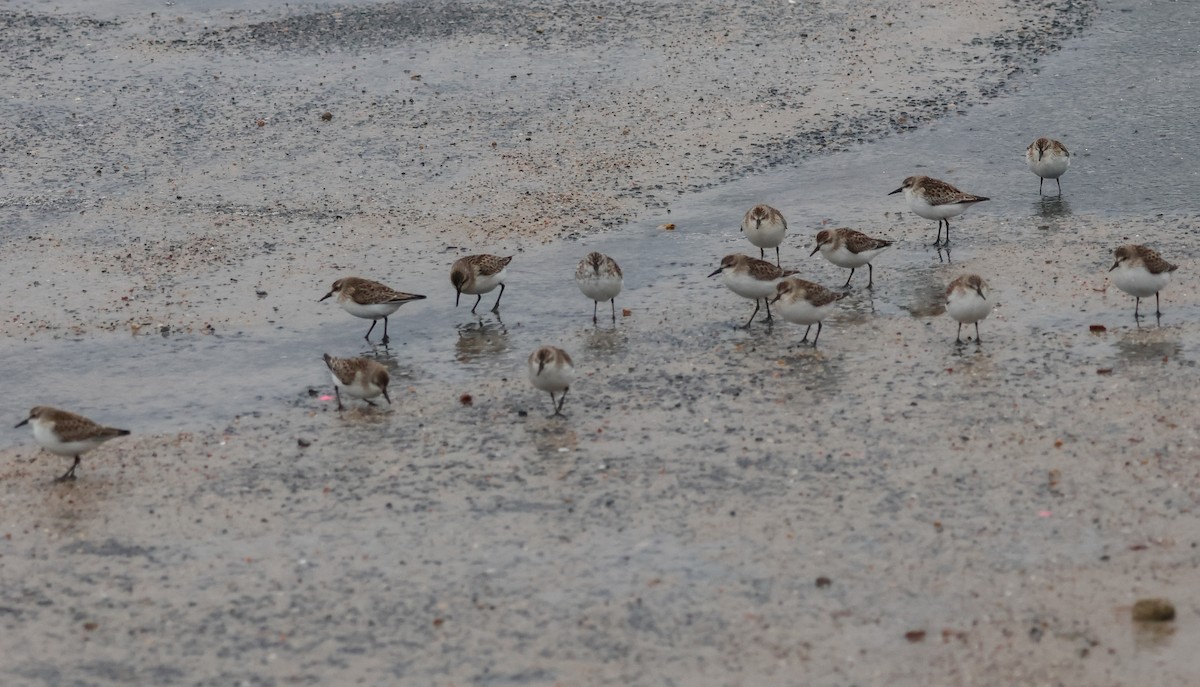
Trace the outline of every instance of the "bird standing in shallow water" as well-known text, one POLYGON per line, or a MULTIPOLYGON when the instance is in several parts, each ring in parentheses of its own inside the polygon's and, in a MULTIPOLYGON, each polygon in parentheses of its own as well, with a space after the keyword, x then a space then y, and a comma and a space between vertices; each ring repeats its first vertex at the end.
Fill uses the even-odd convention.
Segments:
POLYGON ((776 266, 780 266, 779 248, 785 237, 787 229, 787 223, 780 211, 768 205, 760 204, 755 206, 745 214, 741 226, 741 230, 752 244, 760 248, 760 258, 765 260, 765 249, 774 248, 777 254, 777 261, 776 266))
POLYGON ((848 287, 855 270, 865 264, 869 270, 868 290, 873 288, 873 268, 870 261, 892 245, 892 241, 870 237, 858 231, 847 228, 821 230, 816 237, 816 246, 810 254, 810 257, 819 251, 828 261, 840 267, 850 268, 851 272, 843 288, 848 287))
POLYGON ((512 256, 502 258, 494 255, 480 254, 466 256, 455 261, 451 268, 450 279, 456 290, 456 306, 457 308, 461 294, 478 295, 477 301, 470 312, 474 313, 484 294, 500 286, 500 293, 491 311, 498 312, 499 304, 505 289, 506 268, 513 258, 512 256))
POLYGON ((711 277, 721 274, 724 285, 737 295, 755 300, 756 308, 744 326, 747 330, 760 309, 760 300, 765 304, 767 312, 767 321, 772 321, 769 299, 775 295, 776 285, 780 279, 795 274, 795 270, 784 270, 766 261, 739 254, 732 254, 724 257, 719 267, 707 276, 711 277))
POLYGON ((1058 194, 1062 196, 1060 177, 1066 172, 1070 165, 1070 153, 1061 142, 1045 137, 1041 137, 1027 147, 1026 154, 1026 160, 1028 169, 1039 176, 1039 194, 1043 193, 1042 188, 1045 178, 1050 178, 1055 180, 1058 187, 1058 194))
POLYGON ((344 407, 340 397, 343 390, 352 397, 361 399, 373 406, 371 399, 382 395, 390 405, 387 389, 391 379, 386 367, 377 361, 367 358, 337 358, 324 353, 324 360, 333 380, 337 402, 337 410, 342 411, 344 407))
POLYGON ((618 264, 610 257, 598 252, 591 252, 579 263, 575 276, 576 282, 583 294, 594 301, 593 323, 597 323, 597 311, 599 302, 607 300, 611 302, 612 310, 612 319, 615 324, 615 296, 621 292, 623 285, 623 274, 618 264))
POLYGON ((938 220, 938 235, 933 246, 949 245, 949 218, 962 214, 973 204, 989 200, 989 198, 965 193, 946 182, 925 176, 910 176, 904 180, 901 187, 889 193, 889 195, 903 192, 909 208, 916 214, 924 218, 938 220), (945 223, 946 236, 944 245, 941 239, 942 223, 945 223))
POLYGON ((372 320, 372 324, 364 338, 369 341, 369 336, 379 319, 384 320, 384 335, 380 343, 387 344, 390 340, 388 333, 388 317, 406 303, 427 298, 421 295, 398 292, 378 282, 357 277, 345 277, 334 282, 329 292, 318 301, 323 301, 337 294, 337 303, 345 311, 357 317, 372 320))

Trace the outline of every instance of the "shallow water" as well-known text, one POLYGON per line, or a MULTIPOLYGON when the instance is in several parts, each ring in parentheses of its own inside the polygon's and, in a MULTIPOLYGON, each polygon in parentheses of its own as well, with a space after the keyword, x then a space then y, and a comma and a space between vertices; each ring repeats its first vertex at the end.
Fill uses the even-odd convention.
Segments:
MULTIPOLYGON (((395 366, 399 374, 463 385, 479 375, 522 375, 526 353, 543 342, 561 344, 582 358, 617 359, 644 346, 691 347, 719 342, 760 340, 762 329, 745 334, 732 329, 753 307, 705 276, 725 253, 756 251, 737 234, 741 213, 755 202, 770 202, 787 215, 791 232, 783 248, 784 263, 829 286, 840 285, 846 273, 809 253, 814 232, 825 226, 851 226, 898 242, 876 262, 876 290, 866 293, 863 269, 855 274, 854 293, 821 337, 824 346, 842 348, 854 325, 869 317, 924 317, 936 314, 941 286, 960 269, 981 269, 999 291, 1006 326, 1027 334, 1089 324, 1101 314, 1089 303, 1064 310, 1060 299, 1019 288, 1033 274, 1050 269, 1039 263, 1038 246, 1050 237, 1072 243, 1086 271, 1060 275, 1099 285, 1114 246, 1127 240, 1151 243, 1178 263, 1196 254, 1185 226, 1163 227, 1168 236, 1113 234, 1121 220, 1187 213, 1200 157, 1200 141, 1181 113, 1198 97, 1200 62, 1190 37, 1200 9, 1190 3, 1148 4, 1104 11, 1087 37, 1042 60, 1040 73, 1023 80, 1016 92, 922 129, 675 199, 666 210, 648 214, 628 229, 559 245, 527 247, 516 253, 500 319, 488 312, 496 293, 484 297, 478 318, 469 314, 470 297, 456 310, 447 274, 449 263, 462 252, 421 244, 390 259, 391 269, 372 276, 402 290, 428 294, 429 300, 406 306, 391 318, 392 345, 385 349, 362 342, 369 321, 352 318, 331 302, 316 303, 336 274, 318 275, 308 292, 279 293, 271 283, 262 284, 278 318, 207 336, 182 333, 119 333, 7 342, 5 378, 16 388, 54 390, 38 396, 146 432, 224 423, 234 416, 305 400, 309 389, 327 385, 320 354, 374 354, 395 366), (905 176, 918 173, 939 177, 991 199, 953 220, 953 245, 949 255, 928 248, 936 225, 906 212, 901 196, 887 196, 905 176), (604 318, 595 330, 587 315, 591 305, 572 284, 573 265, 588 250, 607 252, 623 265, 627 284, 616 305, 632 309, 637 328, 620 315, 614 333, 604 318), (1024 168, 1023 149, 1040 134, 1060 138, 1074 154, 1061 197, 1037 194, 1037 178, 1024 168), (696 316, 660 329, 644 321, 673 309, 696 316), (170 384, 146 384, 138 369, 169 369, 170 384)), ((1200 314, 1178 287, 1164 292, 1169 323, 1200 314)), ((1122 354, 1116 341, 1080 335, 1071 344, 1101 359, 1122 354)), ((1111 292, 1104 300, 1105 323, 1128 311, 1128 300, 1111 292)), ((0 406, 0 415, 22 418, 27 394, 9 395, 0 406)), ((251 262, 229 277, 252 282, 261 263, 251 262)), ((846 353, 870 359, 872 343, 858 342, 846 353)), ((1173 350, 1189 359, 1196 357, 1195 344, 1178 342, 1173 350)), ((3 445, 23 443, 24 437, 7 432, 3 445)), ((939 333, 954 328, 935 319, 939 333)))

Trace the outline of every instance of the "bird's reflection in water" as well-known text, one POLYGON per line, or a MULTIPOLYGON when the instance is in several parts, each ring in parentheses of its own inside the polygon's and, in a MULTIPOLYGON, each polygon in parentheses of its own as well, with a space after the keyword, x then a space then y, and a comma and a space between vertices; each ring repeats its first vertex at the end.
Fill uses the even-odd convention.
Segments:
POLYGON ((458 336, 455 344, 456 358, 459 362, 470 362, 479 358, 496 356, 508 350, 510 346, 507 329, 498 316, 487 320, 481 318, 476 321, 462 324, 456 326, 458 336))
POLYGON ((1045 218, 1053 218, 1071 216, 1071 209, 1069 204, 1062 196, 1043 196, 1033 203, 1033 213, 1038 216, 1045 218))

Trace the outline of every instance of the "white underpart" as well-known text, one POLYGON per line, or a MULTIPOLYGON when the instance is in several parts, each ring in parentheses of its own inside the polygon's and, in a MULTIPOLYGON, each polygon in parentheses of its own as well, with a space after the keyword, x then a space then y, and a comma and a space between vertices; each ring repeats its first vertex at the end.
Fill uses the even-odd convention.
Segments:
POLYGON ((1036 150, 1027 156, 1027 164, 1029 169, 1038 176, 1045 179, 1056 179, 1066 172, 1070 164, 1070 156, 1058 154, 1047 151, 1043 154, 1041 160, 1037 160, 1036 150))
POLYGON ((1123 263, 1110 273, 1110 275, 1114 284, 1123 291, 1138 298, 1143 298, 1154 295, 1167 285, 1169 278, 1169 272, 1153 274, 1142 265, 1132 266, 1123 263))
POLYGON ((913 192, 911 188, 904 188, 904 194, 911 211, 924 218, 940 220, 956 216, 965 212, 973 203, 951 203, 939 205, 930 205, 924 197, 913 192))
POLYGON ((805 299, 798 299, 789 303, 783 298, 775 304, 776 312, 788 322, 801 325, 811 325, 819 323, 833 311, 836 305, 837 300, 818 307, 813 305, 805 299))
POLYGON ((331 373, 331 378, 340 391, 356 398, 367 400, 380 396, 382 393, 382 388, 372 383, 365 381, 362 372, 357 372, 354 379, 350 385, 343 384, 336 374, 331 373))
POLYGON ((736 294, 745 298, 754 299, 773 297, 776 292, 776 286, 779 280, 762 281, 754 278, 747 272, 738 272, 731 268, 723 268, 722 273, 722 280, 725 285, 736 294))
POLYGON ((786 231, 786 223, 768 220, 757 222, 752 220, 743 224, 742 228, 747 238, 753 245, 762 249, 775 248, 781 245, 785 237, 786 231))
POLYGON ((347 312, 357 317, 376 320, 387 317, 396 312, 403 304, 403 302, 375 304, 369 304, 365 305, 354 302, 351 298, 339 300, 339 305, 347 312))
POLYGON ((865 265, 878 255, 888 248, 887 247, 876 249, 867 250, 857 254, 850 251, 844 244, 840 244, 835 250, 831 242, 823 244, 820 249, 821 254, 830 262, 840 267, 854 269, 865 265))
POLYGON ((71 457, 80 455, 97 447, 112 437, 96 438, 70 442, 61 442, 53 430, 53 422, 44 420, 40 418, 30 420, 35 440, 42 448, 57 455, 71 457))
POLYGON ((600 302, 612 300, 621 292, 623 285, 623 278, 614 274, 608 276, 598 275, 593 271, 586 277, 576 279, 577 284, 584 295, 593 300, 600 302))
POLYGON ((987 318, 992 309, 992 301, 981 297, 974 289, 956 289, 949 295, 946 310, 951 317, 962 324, 972 324, 987 318))
POLYGON ((488 293, 504 283, 506 276, 506 267, 495 274, 491 275, 476 275, 473 287, 468 289, 466 284, 461 290, 462 293, 473 295, 480 295, 488 293))
POLYGON ((529 372, 530 380, 534 387, 540 390, 550 392, 566 392, 573 381, 574 375, 573 365, 550 362, 543 366, 539 374, 539 364, 535 361, 531 361, 529 365, 529 372))

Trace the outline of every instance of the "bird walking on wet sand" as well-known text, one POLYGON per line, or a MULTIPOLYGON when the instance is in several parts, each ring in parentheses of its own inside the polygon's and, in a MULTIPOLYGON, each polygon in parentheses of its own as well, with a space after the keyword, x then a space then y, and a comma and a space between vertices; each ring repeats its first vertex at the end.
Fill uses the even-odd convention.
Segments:
POLYGON ((337 294, 337 303, 345 311, 357 317, 372 320, 372 324, 364 338, 369 341, 369 336, 379 319, 384 320, 384 333, 381 343, 386 344, 390 341, 388 333, 388 317, 406 303, 427 298, 425 296, 396 291, 378 282, 357 277, 346 277, 333 282, 330 292, 318 300, 323 301, 337 294))
POLYGON ((873 269, 871 261, 894 243, 892 241, 870 237, 863 233, 849 228, 821 230, 816 237, 816 245, 809 257, 819 252, 831 263, 840 267, 849 268, 851 272, 843 288, 849 287, 854 271, 864 265, 868 266, 869 272, 868 290, 873 288, 873 269))
POLYGON ((370 400, 382 395, 389 405, 390 402, 387 389, 390 382, 390 376, 386 367, 377 361, 367 358, 337 358, 325 353, 323 359, 330 372, 334 385, 338 411, 344 410, 340 392, 344 391, 351 396, 363 400, 372 406, 376 405, 370 400))
POLYGON ((808 325, 801 343, 807 342, 807 338, 813 324, 819 327, 811 345, 815 348, 822 329, 822 320, 834 310, 836 302, 846 297, 846 293, 836 293, 820 285, 801 279, 792 277, 778 282, 776 289, 777 294, 773 300, 780 315, 786 321, 801 325, 808 325))
POLYGON ((947 300, 946 312, 959 323, 956 342, 962 345, 961 334, 962 324, 974 324, 976 332, 975 343, 981 343, 978 322, 988 317, 993 307, 993 302, 986 297, 990 291, 985 281, 978 274, 965 274, 951 281, 945 292, 947 300))
POLYGON ((594 301, 593 323, 597 323, 597 312, 599 302, 607 300, 611 303, 613 321, 615 324, 615 296, 621 292, 623 285, 623 274, 617 262, 610 257, 598 252, 591 252, 579 263, 575 275, 576 282, 583 294, 594 301))
POLYGON ((1178 267, 1164 260, 1158 252, 1143 245, 1128 244, 1119 247, 1114 251, 1115 261, 1109 271, 1113 282, 1119 289, 1135 297, 1135 320, 1139 318, 1140 299, 1154 294, 1156 300, 1156 317, 1161 318, 1159 303, 1159 292, 1168 284, 1170 276, 1178 267))
POLYGON ((1054 179, 1058 187, 1058 195, 1062 195, 1060 178, 1068 169, 1070 165, 1070 153, 1060 141, 1044 137, 1040 137, 1027 147, 1025 156, 1028 168, 1039 177, 1039 194, 1041 194, 1043 183, 1046 178, 1054 179))
POLYGON ((901 187, 889 193, 889 195, 903 192, 908 206, 912 212, 926 219, 938 219, 938 235, 933 246, 949 245, 950 218, 961 214, 974 204, 989 200, 989 198, 965 193, 946 182, 925 176, 910 176, 904 180, 901 187), (945 226, 946 237, 943 245, 941 236, 943 222, 945 226))
POLYGON ((129 435, 130 431, 100 425, 89 419, 79 415, 48 406, 35 406, 30 412, 28 417, 15 426, 20 427, 27 424, 31 425, 36 442, 45 450, 56 455, 75 458, 73 464, 64 474, 54 481, 58 482, 75 479, 75 471, 81 461, 81 455, 116 437, 129 435))
POLYGON ((550 393, 554 412, 552 416, 561 416, 565 397, 574 378, 574 366, 570 355, 562 349, 551 346, 542 346, 533 352, 528 359, 529 378, 534 388, 550 393), (561 394, 556 406, 554 396, 556 392, 561 394))
POLYGON ((514 256, 502 257, 486 254, 465 256, 455 261, 451 268, 450 279, 456 290, 456 308, 462 294, 477 295, 477 301, 470 312, 474 313, 484 294, 500 286, 500 293, 491 311, 498 312, 499 304, 505 289, 506 268, 514 256))
POLYGON ((721 274, 724 285, 739 296, 755 300, 755 309, 750 318, 743 327, 748 329, 760 309, 760 299, 766 307, 768 321, 772 320, 769 299, 776 294, 776 285, 780 279, 795 274, 796 270, 785 270, 764 260, 754 258, 741 254, 732 254, 724 257, 718 268, 707 276, 711 277, 721 274))
POLYGON ((776 249, 777 259, 776 266, 780 265, 779 247, 784 240, 787 229, 787 223, 780 211, 770 206, 763 204, 759 204, 750 209, 744 216, 740 229, 753 245, 760 248, 760 258, 765 260, 765 250, 771 248, 776 249))

